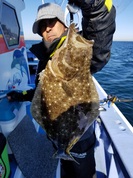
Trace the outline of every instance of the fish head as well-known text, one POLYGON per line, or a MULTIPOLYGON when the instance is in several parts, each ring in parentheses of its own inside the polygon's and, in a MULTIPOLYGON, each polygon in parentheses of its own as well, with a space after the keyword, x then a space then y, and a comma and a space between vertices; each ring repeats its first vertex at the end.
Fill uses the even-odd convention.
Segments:
POLYGON ((54 76, 59 77, 66 80, 70 80, 78 73, 80 73, 81 67, 82 66, 86 65, 85 64, 84 60, 88 60, 89 58, 88 65, 88 70, 89 68, 91 63, 91 59, 93 51, 92 46, 93 48, 94 41, 92 40, 87 40, 77 33, 75 29, 75 25, 73 24, 71 24, 70 28, 69 26, 67 37, 65 41, 62 46, 58 49, 52 59, 52 60, 49 61, 49 67, 53 73, 54 76))

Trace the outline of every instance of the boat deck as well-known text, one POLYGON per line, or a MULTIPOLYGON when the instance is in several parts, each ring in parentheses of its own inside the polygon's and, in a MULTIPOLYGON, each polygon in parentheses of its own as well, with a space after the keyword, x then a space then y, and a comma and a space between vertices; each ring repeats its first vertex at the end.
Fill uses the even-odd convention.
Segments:
MULTIPOLYGON (((133 129, 126 119, 115 105, 115 104, 108 106, 108 104, 103 105, 104 110, 100 112, 100 116, 94 123, 94 127, 97 139, 95 149, 96 171, 97 178, 102 178, 106 177, 110 178, 114 177, 125 178, 131 178, 133 175, 132 163, 131 162, 133 159, 133 138, 133 129)), ((37 178, 39 172, 39 178, 44 178, 44 174, 48 178, 60 178, 60 165, 58 161, 52 158, 53 153, 54 151, 50 141, 47 138, 45 132, 36 122, 32 117, 30 111, 30 102, 25 102, 21 105, 26 105, 26 115, 8 137, 8 141, 11 149, 12 150, 9 154, 9 158, 11 169, 11 173, 9 178, 37 178)), ((96 84, 100 99, 100 100, 108 96, 94 78, 94 81, 96 84)), ((34 84, 34 74, 31 78, 31 86, 35 85, 34 84)))

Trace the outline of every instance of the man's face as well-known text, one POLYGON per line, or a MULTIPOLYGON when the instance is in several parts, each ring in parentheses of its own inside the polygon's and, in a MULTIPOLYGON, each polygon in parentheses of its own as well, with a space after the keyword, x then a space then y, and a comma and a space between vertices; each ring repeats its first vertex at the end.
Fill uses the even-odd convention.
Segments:
POLYGON ((54 19, 48 19, 42 20, 40 25, 41 29, 41 33, 45 41, 51 42, 55 39, 60 37, 67 29, 64 25, 65 24, 63 24, 56 18, 52 18, 54 19))

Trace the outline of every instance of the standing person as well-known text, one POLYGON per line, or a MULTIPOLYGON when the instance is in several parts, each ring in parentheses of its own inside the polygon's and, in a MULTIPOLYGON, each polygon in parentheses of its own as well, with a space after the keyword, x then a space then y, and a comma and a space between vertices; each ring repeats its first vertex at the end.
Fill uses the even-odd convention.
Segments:
MULTIPOLYGON (((112 0, 69 0, 69 4, 74 4, 81 8, 82 14, 83 15, 82 22, 82 31, 81 35, 87 39, 94 40, 93 53, 93 57, 91 63, 91 67, 90 69, 92 74, 97 72, 101 70, 105 65, 108 61, 110 57, 110 52, 112 43, 113 35, 115 31, 115 9, 112 4, 112 0)), ((56 4, 51 3, 47 3, 42 5, 38 8, 37 18, 33 25, 33 33, 39 34, 42 38, 42 42, 38 44, 33 45, 30 50, 39 60, 36 78, 35 83, 37 87, 39 74, 45 68, 47 63, 51 58, 54 54, 55 50, 59 48, 63 43, 67 34, 67 28, 65 24, 64 14, 60 7, 56 4)), ((81 138, 74 146, 71 151, 75 153, 74 159, 80 164, 78 164, 72 161, 65 160, 61 159, 61 178, 92 178, 95 173, 95 169, 94 148, 96 137, 95 139, 95 134, 93 129, 93 125, 89 127, 89 128, 81 138)), ((13 91, 7 94, 9 101, 32 101, 33 96, 36 89, 31 89, 33 90, 28 90, 24 92, 13 91)))

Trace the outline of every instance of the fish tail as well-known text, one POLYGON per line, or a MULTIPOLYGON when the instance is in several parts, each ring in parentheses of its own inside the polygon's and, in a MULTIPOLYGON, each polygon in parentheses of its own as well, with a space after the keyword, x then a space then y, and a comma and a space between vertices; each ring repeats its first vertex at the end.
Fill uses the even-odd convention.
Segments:
POLYGON ((70 153, 68 154, 63 151, 61 151, 57 150, 54 154, 53 156, 54 158, 67 160, 77 162, 75 163, 79 164, 79 161, 78 163, 70 153))

